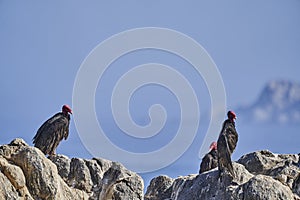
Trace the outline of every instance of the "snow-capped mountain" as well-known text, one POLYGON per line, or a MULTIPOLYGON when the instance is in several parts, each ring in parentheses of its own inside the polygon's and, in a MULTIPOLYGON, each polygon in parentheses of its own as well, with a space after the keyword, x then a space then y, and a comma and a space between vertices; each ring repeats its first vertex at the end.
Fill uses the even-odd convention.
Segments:
POLYGON ((251 105, 238 108, 237 111, 241 117, 241 121, 247 120, 248 122, 273 123, 287 124, 292 123, 300 123, 300 84, 293 82, 285 80, 277 80, 268 82, 260 94, 257 100, 251 105))

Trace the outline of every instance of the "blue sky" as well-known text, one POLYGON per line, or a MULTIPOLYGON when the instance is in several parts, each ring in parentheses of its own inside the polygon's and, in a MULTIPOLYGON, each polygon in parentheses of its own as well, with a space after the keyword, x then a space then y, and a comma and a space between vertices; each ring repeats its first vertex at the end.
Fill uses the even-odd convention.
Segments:
MULTIPOLYGON (((300 63, 299 59, 300 45, 300 1, 296 0, 281 1, 277 0, 255 1, 191 1, 187 2, 166 0, 162 1, 130 1, 122 2, 112 1, 108 2, 100 1, 1 1, 0 2, 0 95, 1 99, 0 126, 0 143, 7 143, 15 137, 22 137, 31 145, 31 139, 42 122, 61 109, 62 104, 72 104, 72 95, 75 78, 80 66, 88 54, 101 42, 115 34, 134 28, 149 27, 159 27, 172 29, 183 33, 194 39, 205 48, 216 64, 222 76, 226 91, 228 108, 250 103, 255 99, 266 82, 273 79, 285 79, 300 82, 300 63)), ((152 57, 156 63, 161 59, 171 65, 175 65, 181 62, 169 55, 155 51, 150 52, 142 51, 135 56, 118 60, 119 64, 129 67, 131 63, 151 62, 152 57)), ((80 140, 72 120, 70 139, 60 145, 59 152, 73 157, 77 156, 90 157, 80 140)), ((195 90, 201 102, 202 110, 209 110, 209 95, 202 80, 194 81, 193 72, 186 72, 194 85, 200 85, 195 90)), ((99 85, 97 95, 97 109, 101 110, 104 104, 100 104, 103 99, 109 98, 110 86, 101 91, 103 86, 99 85)), ((139 112, 132 108, 134 115, 144 114, 147 106, 137 102, 144 101, 142 93, 137 93, 135 99, 139 112)), ((159 89, 155 94, 162 97, 164 102, 172 102, 173 98, 165 96, 164 92, 159 89)), ((177 109, 170 104, 171 113, 178 113, 177 109)), ((147 105, 160 100, 150 98, 147 105)), ((112 68, 110 73, 117 74, 120 72, 112 68)), ((109 83, 115 78, 106 77, 109 83)), ((147 122, 137 117, 142 124, 147 122)))

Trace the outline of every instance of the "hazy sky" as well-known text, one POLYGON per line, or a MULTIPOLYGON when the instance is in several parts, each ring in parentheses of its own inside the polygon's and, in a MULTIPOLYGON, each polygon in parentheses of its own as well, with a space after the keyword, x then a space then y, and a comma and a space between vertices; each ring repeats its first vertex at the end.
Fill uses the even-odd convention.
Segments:
MULTIPOLYGON (((300 47, 300 0, 232 1, 191 1, 187 2, 170 0, 158 1, 60 1, 30 1, 0 0, 0 7, 0 109, 0 135, 1 143, 6 143, 17 137, 21 137, 31 144, 31 139, 42 122, 61 109, 62 104, 72 104, 72 95, 75 78, 80 66, 88 54, 100 43, 113 35, 133 28, 152 27, 158 27, 171 29, 181 32, 192 38, 204 47, 215 63, 219 70, 225 86, 228 108, 250 103, 255 99, 266 82, 273 79, 287 79, 300 82, 300 63, 299 59, 300 47)), ((184 65, 183 61, 165 52, 143 50, 133 55, 129 54, 127 58, 120 58, 115 65, 126 66, 123 70, 144 62, 157 62, 161 61, 170 65, 184 65)), ((132 108, 133 115, 140 116, 138 110, 147 115, 146 107, 160 100, 148 98, 152 95, 161 97, 163 102, 170 102, 171 113, 178 113, 178 109, 171 106, 179 104, 171 98, 159 87, 156 93, 151 93, 155 86, 146 97, 142 93, 137 93, 133 102, 137 102, 137 106, 132 108)), ((101 102, 109 99, 113 81, 123 72, 112 66, 110 73, 115 76, 109 77, 109 72, 105 78, 109 84, 98 85, 96 97, 96 106, 99 110, 106 105, 101 102)), ((187 79, 190 79, 202 107, 209 107, 209 95, 201 78, 194 77, 193 72, 188 69, 183 69, 187 79)), ((70 144, 77 144, 76 149, 70 152, 69 149, 75 147, 63 142, 60 153, 65 153, 71 156, 86 156, 87 152, 80 143, 73 120, 71 124, 70 144)), ((136 117, 142 125, 148 122, 142 118, 136 117)), ((99 114, 99 118, 105 120, 105 116, 99 114)))

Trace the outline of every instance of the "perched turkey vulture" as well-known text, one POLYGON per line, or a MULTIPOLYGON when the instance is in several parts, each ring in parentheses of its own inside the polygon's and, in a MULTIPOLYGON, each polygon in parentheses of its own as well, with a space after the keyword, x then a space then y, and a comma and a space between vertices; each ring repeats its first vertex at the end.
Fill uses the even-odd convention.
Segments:
POLYGON ((218 162, 217 147, 217 142, 213 142, 210 146, 210 150, 202 159, 201 165, 200 166, 200 170, 199 172, 200 174, 206 171, 208 171, 217 167, 218 166, 218 162))
POLYGON ((238 134, 235 127, 235 122, 236 116, 234 112, 230 110, 227 114, 228 118, 224 121, 221 132, 218 139, 217 143, 218 151, 218 165, 220 177, 226 171, 228 171, 233 178, 235 176, 231 159, 231 155, 235 149, 238 141, 238 134))
POLYGON ((39 148, 45 155, 54 155, 56 149, 60 142, 63 138, 66 140, 69 134, 69 125, 70 117, 69 113, 73 114, 71 108, 67 105, 63 105, 62 110, 63 111, 56 114, 45 122, 43 124, 38 130, 36 134, 33 139, 33 143, 35 147, 39 148))

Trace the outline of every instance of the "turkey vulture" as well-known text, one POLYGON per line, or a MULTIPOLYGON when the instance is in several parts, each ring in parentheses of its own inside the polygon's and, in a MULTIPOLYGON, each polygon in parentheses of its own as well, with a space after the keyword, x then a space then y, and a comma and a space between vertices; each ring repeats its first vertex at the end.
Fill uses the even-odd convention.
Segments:
POLYGON ((235 176, 231 159, 231 155, 235 149, 237 144, 238 139, 238 135, 236 130, 235 127, 235 122, 236 116, 234 112, 230 110, 227 114, 228 118, 224 121, 221 132, 218 139, 217 143, 218 151, 218 165, 220 177, 226 170, 230 173, 231 177, 235 176))
POLYGON ((202 172, 208 171, 217 167, 218 166, 218 162, 217 147, 217 142, 213 142, 210 146, 210 150, 202 159, 201 166, 200 164, 200 169, 199 173, 204 173, 202 172))
POLYGON ((38 130, 36 134, 33 139, 33 143, 35 147, 39 148, 45 155, 54 155, 56 149, 60 142, 63 138, 66 140, 69 134, 69 125, 70 117, 69 113, 73 114, 71 108, 67 105, 63 105, 62 110, 63 111, 56 114, 45 122, 43 124, 38 130))

